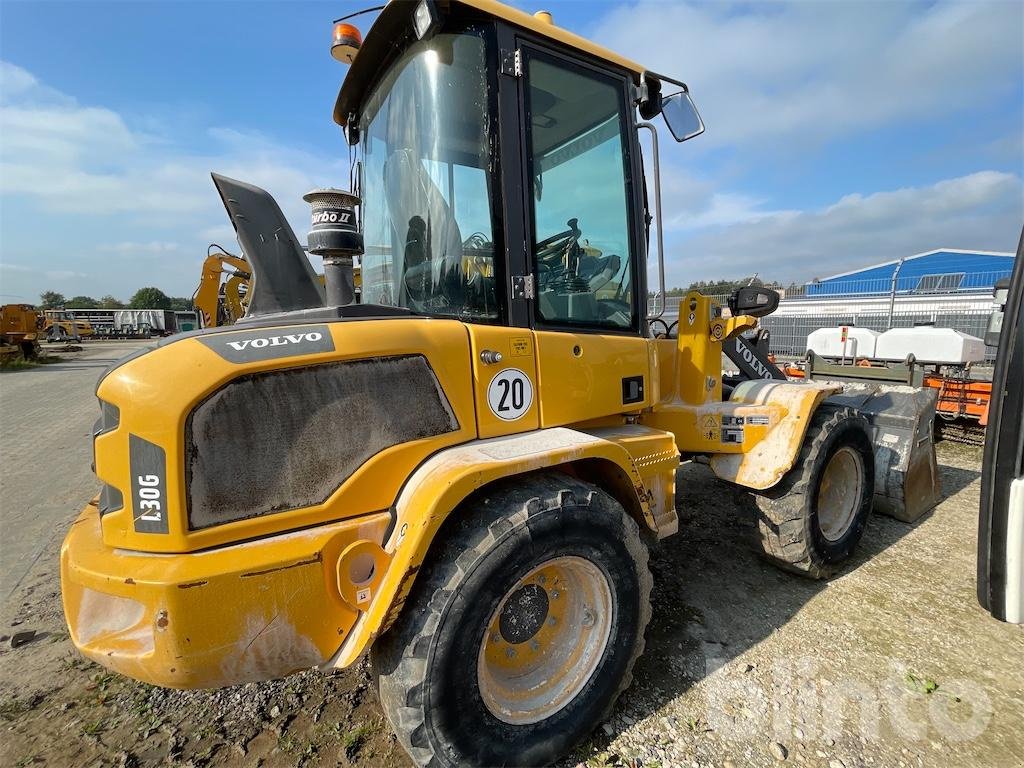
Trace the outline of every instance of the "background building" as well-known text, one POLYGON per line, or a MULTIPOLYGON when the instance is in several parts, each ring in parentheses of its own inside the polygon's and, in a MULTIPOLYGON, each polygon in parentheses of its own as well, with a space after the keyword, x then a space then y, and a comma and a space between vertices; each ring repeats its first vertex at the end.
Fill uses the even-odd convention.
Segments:
POLYGON ((918 294, 952 293, 966 291, 979 291, 991 294, 995 281, 1010 274, 1013 266, 1014 254, 1008 253, 939 249, 827 277, 808 284, 805 291, 806 296, 873 294, 890 294, 894 287, 897 294, 918 294))
POLYGON ((1007 253, 939 249, 817 280, 797 290, 787 290, 777 312, 762 320, 761 326, 771 331, 771 350, 782 355, 802 356, 806 351, 806 335, 819 328, 852 325, 882 331, 895 327, 908 327, 925 324, 951 328, 983 339, 993 307, 993 289, 996 282, 1011 275, 1015 255, 1007 253))

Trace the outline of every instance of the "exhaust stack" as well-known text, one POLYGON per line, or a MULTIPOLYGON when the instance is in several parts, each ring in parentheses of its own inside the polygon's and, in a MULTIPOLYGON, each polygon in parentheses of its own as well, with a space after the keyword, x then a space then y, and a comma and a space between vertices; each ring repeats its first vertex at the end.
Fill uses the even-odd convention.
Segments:
POLYGON ((349 192, 332 188, 309 191, 303 198, 311 207, 311 229, 307 236, 308 252, 323 257, 327 306, 342 306, 354 303, 355 297, 353 266, 354 257, 363 253, 363 239, 357 228, 356 209, 360 198, 349 192))

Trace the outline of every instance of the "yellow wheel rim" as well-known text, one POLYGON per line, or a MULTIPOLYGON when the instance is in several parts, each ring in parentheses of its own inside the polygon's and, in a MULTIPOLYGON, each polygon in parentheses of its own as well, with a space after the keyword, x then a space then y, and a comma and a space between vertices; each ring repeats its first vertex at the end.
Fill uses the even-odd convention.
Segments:
POLYGON ((611 633, 612 619, 612 599, 609 581, 602 570, 589 560, 575 556, 564 556, 547 561, 530 571, 505 594, 492 616, 480 645, 477 668, 480 695, 491 714, 508 724, 525 725, 544 720, 562 709, 577 696, 592 677, 602 658, 611 633))

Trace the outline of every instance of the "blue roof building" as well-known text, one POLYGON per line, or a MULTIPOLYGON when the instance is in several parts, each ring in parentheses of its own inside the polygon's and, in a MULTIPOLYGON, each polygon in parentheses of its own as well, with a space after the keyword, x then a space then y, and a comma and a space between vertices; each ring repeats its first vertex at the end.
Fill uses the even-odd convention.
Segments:
POLYGON ((842 273, 807 284, 805 296, 873 295, 890 294, 895 276, 897 294, 941 294, 967 292, 991 293, 996 281, 1011 274, 1015 255, 1010 253, 939 249, 849 272, 842 273))

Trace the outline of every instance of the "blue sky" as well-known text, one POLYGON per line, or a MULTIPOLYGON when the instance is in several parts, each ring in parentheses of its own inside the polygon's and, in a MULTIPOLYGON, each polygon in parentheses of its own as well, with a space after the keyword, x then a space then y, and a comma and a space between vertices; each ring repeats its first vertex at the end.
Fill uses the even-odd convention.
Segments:
MULTIPOLYGON (((546 2, 557 23, 689 83, 709 130, 687 144, 662 146, 670 284, 759 272, 766 277, 801 281, 939 247, 1013 251, 1024 217, 1024 6, 1018 2, 816 3, 546 2)), ((233 237, 207 173, 213 170, 256 182, 276 195, 301 237, 307 227, 302 193, 317 185, 345 183, 348 153, 330 114, 345 69, 328 56, 330 21, 362 3, 238 2, 2 2, 0 17, 0 301, 34 301, 42 290, 126 298, 139 286, 153 284, 174 295, 191 295, 207 243, 216 239, 233 248, 233 237)))

